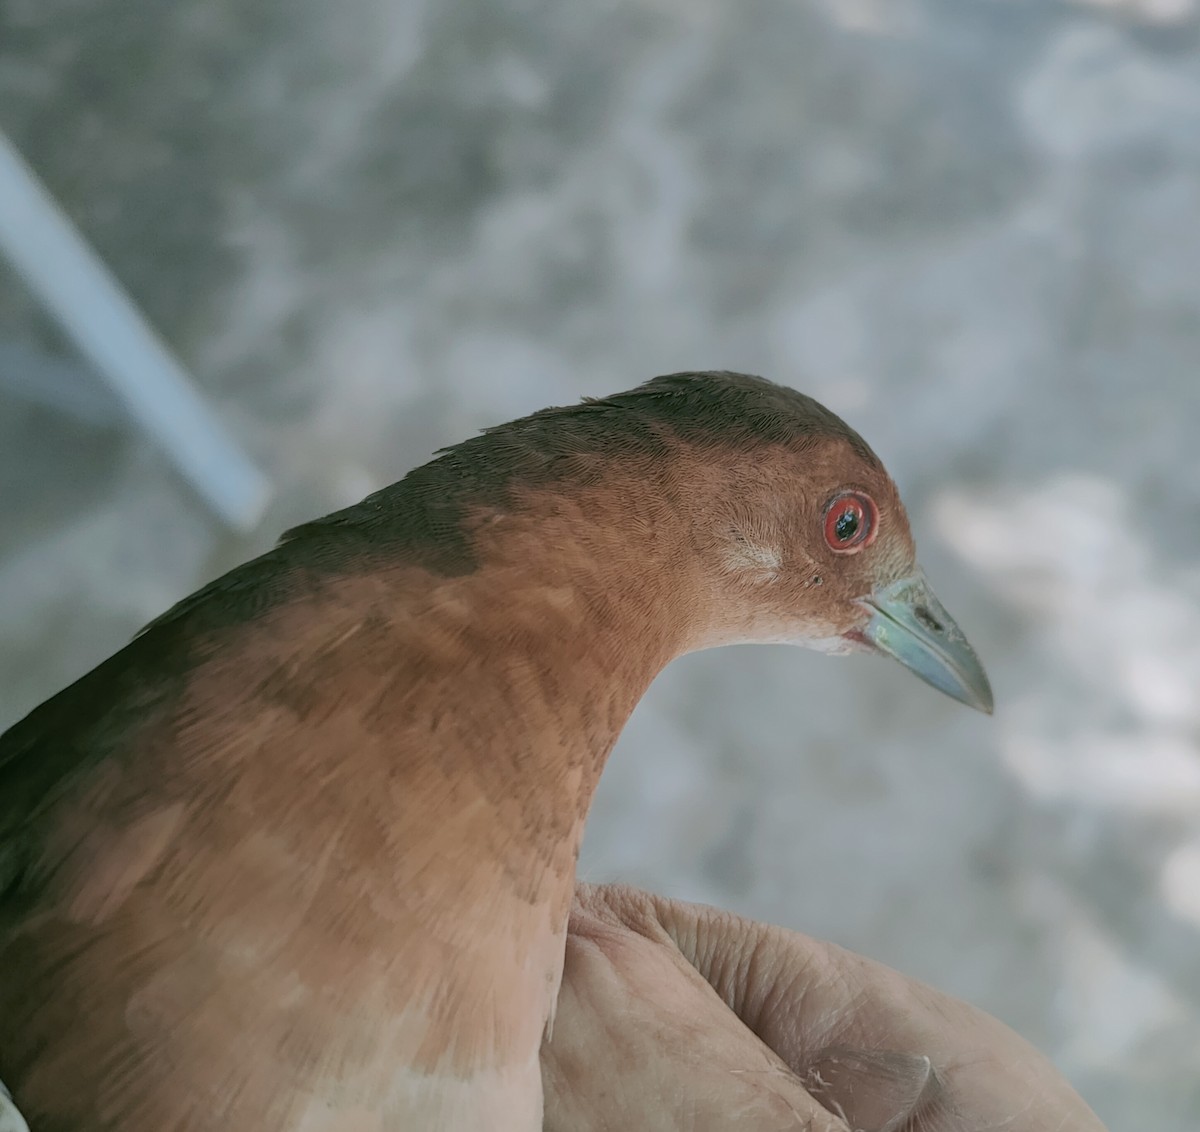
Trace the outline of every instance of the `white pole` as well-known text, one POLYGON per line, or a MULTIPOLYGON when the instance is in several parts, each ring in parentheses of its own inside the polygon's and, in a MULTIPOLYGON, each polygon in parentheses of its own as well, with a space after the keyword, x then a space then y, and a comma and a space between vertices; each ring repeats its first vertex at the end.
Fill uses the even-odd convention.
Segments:
POLYGON ((239 529, 250 529, 260 520, 271 494, 270 483, 233 441, 210 410, 183 369, 6 137, 0 132, 0 249, 87 359, 118 393, 135 419, 162 448, 222 520, 239 529))
POLYGON ((16 1107, 2 1081, 0 1081, 0 1132, 30 1132, 28 1125, 16 1107))

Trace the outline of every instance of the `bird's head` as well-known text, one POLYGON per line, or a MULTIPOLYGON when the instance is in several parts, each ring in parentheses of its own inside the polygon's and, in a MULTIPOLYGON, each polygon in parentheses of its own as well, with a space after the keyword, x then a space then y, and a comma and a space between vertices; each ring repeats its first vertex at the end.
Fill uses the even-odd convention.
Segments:
POLYGON ((732 643, 786 642, 834 653, 865 649, 890 655, 933 686, 972 707, 990 713, 993 697, 982 666, 957 625, 930 590, 917 562, 905 511, 893 481, 868 445, 843 421, 810 397, 758 377, 726 372, 691 372, 658 377, 628 392, 534 413, 455 446, 390 489, 298 532, 341 526, 368 530, 377 542, 388 523, 402 527, 409 552, 436 573, 460 575, 503 560, 511 572, 503 586, 510 597, 537 566, 537 585, 549 571, 558 577, 546 590, 555 592, 573 564, 608 562, 616 574, 605 583, 637 590, 643 574, 654 580, 641 612, 683 626, 672 648, 691 650, 732 643), (396 507, 389 499, 396 489, 407 491, 407 507, 396 507))
POLYGON ((760 379, 729 374, 689 374, 657 379, 626 396, 625 404, 653 420, 676 444, 671 473, 677 499, 686 499, 692 538, 705 567, 710 610, 698 647, 739 642, 786 642, 835 653, 866 649, 890 655, 931 685, 970 706, 990 714, 993 696, 984 669, 960 629, 932 592, 918 564, 905 510, 892 479, 866 443, 835 415, 807 396, 760 379))

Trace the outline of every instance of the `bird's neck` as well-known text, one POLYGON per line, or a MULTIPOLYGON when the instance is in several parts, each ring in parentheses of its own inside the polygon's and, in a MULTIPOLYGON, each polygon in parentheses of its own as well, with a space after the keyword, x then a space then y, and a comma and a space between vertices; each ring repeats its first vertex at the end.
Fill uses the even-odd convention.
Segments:
POLYGON ((455 1064, 482 1064, 499 1055, 491 1040, 477 1047, 464 1020, 477 1016, 482 1001, 491 1005, 499 1030, 484 1026, 483 1034, 508 1033, 517 1018, 534 1028, 511 1033, 512 1048, 535 1060, 541 1025, 550 1017, 562 969, 565 934, 584 822, 604 764, 625 722, 658 671, 690 645, 698 602, 689 572, 687 536, 668 509, 612 497, 550 501, 515 514, 480 515, 473 538, 478 568, 454 578, 401 570, 389 619, 392 665, 388 686, 403 689, 391 704, 390 758, 400 761, 404 789, 388 795, 397 896, 418 932, 411 954, 441 957, 431 968, 443 973, 430 1012, 430 1033, 454 1034, 455 1064))
MULTIPOLYGON (((446 723, 440 750, 487 797, 498 836, 532 844, 562 864, 568 856, 573 864, 586 814, 609 753, 632 711, 658 672, 692 643, 700 604, 684 528, 658 501, 613 492, 543 500, 522 513, 482 518, 475 540, 480 566, 468 576, 430 584, 421 637, 433 637, 454 654, 456 719, 446 723)), ((568 899, 573 873, 561 877, 568 899)))

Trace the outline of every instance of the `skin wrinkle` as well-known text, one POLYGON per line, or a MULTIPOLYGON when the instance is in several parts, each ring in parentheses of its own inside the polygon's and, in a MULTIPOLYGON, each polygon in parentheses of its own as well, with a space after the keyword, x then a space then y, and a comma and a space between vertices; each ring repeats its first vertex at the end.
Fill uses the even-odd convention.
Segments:
MULTIPOLYGON (((757 986, 769 986, 776 987, 780 985, 777 979, 773 977, 772 971, 778 961, 777 956, 770 947, 770 932, 760 932, 753 938, 753 945, 743 950, 744 957, 737 975, 741 985, 746 987, 757 986)), ((756 1033, 760 1033, 760 1023, 763 1013, 770 1010, 772 1005, 769 998, 761 1003, 757 1010, 747 1012, 744 1016, 748 1024, 756 1033)), ((792 979, 798 979, 800 972, 792 974, 792 979)))
MULTIPOLYGON (((726 943, 731 938, 739 941, 739 949, 732 957, 715 948, 707 952, 700 946, 690 948, 688 935, 679 931, 674 921, 667 921, 667 929, 674 943, 713 985, 753 1032, 767 1040, 767 1034, 776 1027, 781 1014, 795 1020, 805 1013, 804 996, 815 980, 809 960, 788 969, 788 979, 781 981, 769 972, 781 961, 777 938, 778 929, 740 918, 720 910, 706 910, 695 926, 696 942, 706 937, 726 943), (733 921, 737 927, 730 931, 727 921, 733 921), (776 1025, 765 1025, 768 1019, 776 1025)), ((798 1025, 790 1024, 793 1035, 802 1032, 798 1025)), ((823 978, 827 971, 817 973, 823 978)))

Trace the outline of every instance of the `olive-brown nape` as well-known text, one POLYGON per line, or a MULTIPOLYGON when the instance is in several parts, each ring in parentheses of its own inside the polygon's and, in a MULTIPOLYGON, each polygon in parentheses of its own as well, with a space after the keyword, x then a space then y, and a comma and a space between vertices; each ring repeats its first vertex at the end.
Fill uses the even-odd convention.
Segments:
POLYGON ((634 411, 669 428, 679 439, 701 446, 717 443, 734 447, 744 444, 768 443, 803 449, 819 439, 838 438, 845 440, 855 453, 874 468, 881 468, 880 461, 864 440, 839 417, 811 397, 758 376, 725 371, 682 372, 657 377, 628 392, 601 399, 591 404, 634 411))

